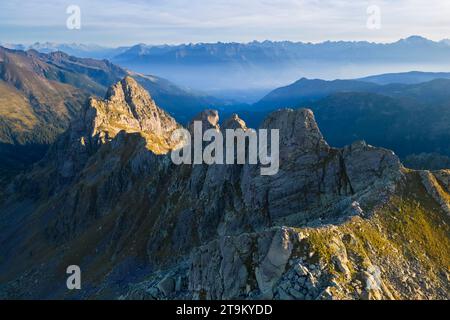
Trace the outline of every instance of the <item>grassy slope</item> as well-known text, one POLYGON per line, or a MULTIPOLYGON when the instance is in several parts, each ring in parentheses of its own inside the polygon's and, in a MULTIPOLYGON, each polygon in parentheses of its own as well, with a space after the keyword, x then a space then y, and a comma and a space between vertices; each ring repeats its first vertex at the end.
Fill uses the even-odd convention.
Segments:
POLYGON ((383 298, 413 298, 424 299, 436 297, 445 298, 448 290, 448 271, 450 267, 450 236, 449 218, 442 210, 439 205, 426 191, 417 172, 407 172, 407 182, 400 193, 390 199, 388 203, 376 208, 372 216, 367 219, 356 217, 339 226, 327 226, 316 229, 307 229, 309 247, 326 263, 330 273, 335 275, 342 286, 347 290, 344 298, 352 297, 352 292, 356 292, 353 287, 355 282, 363 282, 361 276, 365 269, 372 265, 378 266, 381 270, 381 277, 385 285, 383 298), (335 246, 331 245, 335 241, 344 243, 350 261, 349 266, 352 279, 348 281, 344 279, 333 262, 333 257, 337 254, 335 246))

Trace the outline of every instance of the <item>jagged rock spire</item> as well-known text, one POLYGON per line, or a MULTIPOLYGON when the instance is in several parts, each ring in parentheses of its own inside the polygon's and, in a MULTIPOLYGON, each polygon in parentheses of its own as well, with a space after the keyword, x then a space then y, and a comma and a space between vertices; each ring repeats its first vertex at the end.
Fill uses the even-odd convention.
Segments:
POLYGON ((91 97, 88 107, 93 111, 88 113, 92 118, 90 122, 92 125, 90 136, 98 139, 98 142, 103 143, 114 138, 120 131, 124 131, 128 133, 139 133, 148 140, 148 148, 157 153, 164 153, 171 149, 170 136, 173 131, 179 127, 176 121, 164 111, 157 106, 147 91, 143 88, 132 78, 128 76, 122 80, 109 88, 105 100, 99 100, 91 97))
POLYGON ((220 128, 219 123, 219 115, 217 110, 208 109, 201 112, 194 117, 191 121, 188 126, 190 132, 192 133, 193 131, 193 126, 195 121, 201 121, 202 123, 202 127, 203 131, 210 129, 216 129, 218 130, 220 128))
POLYGON ((291 109, 282 109, 270 114, 262 124, 261 128, 270 129, 276 129, 280 130, 280 148, 286 148, 285 150, 288 154, 288 149, 294 151, 308 152, 315 151, 328 150, 329 147, 322 134, 316 122, 313 112, 308 109, 299 109, 295 110, 291 109))

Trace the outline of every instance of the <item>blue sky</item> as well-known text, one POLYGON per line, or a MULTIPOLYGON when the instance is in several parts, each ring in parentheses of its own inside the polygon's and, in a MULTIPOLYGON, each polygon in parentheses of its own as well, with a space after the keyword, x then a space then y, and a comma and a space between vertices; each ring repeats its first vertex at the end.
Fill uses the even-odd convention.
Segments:
POLYGON ((450 38, 450 0, 376 0, 372 1, 358 0, 267 0, 114 0, 105 1, 97 0, 47 0, 43 1, 31 0, 1 0, 0 5, 0 42, 29 44, 38 41, 92 43, 113 46, 141 43, 149 44, 228 41, 245 42, 256 40, 285 40, 318 42, 326 40, 365 40, 381 42, 388 42, 416 34, 435 40, 450 38), (66 29, 66 8, 70 5, 78 5, 81 10, 81 30, 66 29), (378 5, 381 10, 381 30, 372 30, 366 28, 367 15, 366 10, 369 5, 378 5))

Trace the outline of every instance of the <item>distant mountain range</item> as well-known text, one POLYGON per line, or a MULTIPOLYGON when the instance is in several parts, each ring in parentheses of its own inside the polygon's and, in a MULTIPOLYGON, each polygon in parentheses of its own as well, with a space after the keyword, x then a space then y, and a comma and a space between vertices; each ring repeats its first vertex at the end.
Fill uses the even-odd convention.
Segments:
POLYGON ((447 41, 436 42, 417 36, 413 36, 393 43, 383 44, 364 42, 329 41, 317 44, 297 42, 275 42, 269 41, 245 43, 186 44, 174 46, 150 46, 139 44, 112 58, 115 63, 143 72, 152 72, 182 84, 205 90, 248 88, 272 88, 293 81, 301 76, 323 78, 356 78, 369 74, 397 71, 423 70, 428 71, 450 69, 450 63, 447 58, 450 53, 450 47, 447 41))
MULTIPOLYGON (((450 79, 435 79, 427 82, 410 84, 396 83, 381 85, 375 83, 355 80, 337 80, 331 81, 303 78, 290 85, 273 90, 246 112, 234 111, 244 114, 252 114, 249 126, 257 126, 270 111, 288 107, 293 108, 308 107, 313 110, 324 135, 332 146, 340 147, 357 140, 364 140, 373 145, 379 145, 393 150, 403 158, 416 154, 425 153, 439 153, 450 157, 450 87, 450 79)), ((395 81, 415 82, 410 78, 411 73, 394 75, 395 81)), ((415 73, 415 78, 433 78, 431 73, 415 73)), ((391 75, 369 77, 373 80, 388 79, 391 75)))
MULTIPOLYGON (((294 81, 302 77, 328 79, 339 79, 361 78, 367 75, 391 72, 404 72, 412 70, 433 71, 450 70, 450 45, 448 40, 434 41, 418 36, 412 36, 392 43, 383 44, 364 41, 328 41, 320 43, 310 43, 283 41, 279 42, 270 41, 243 43, 208 43, 169 45, 153 45, 139 44, 129 47, 109 48, 93 45, 38 43, 28 46, 15 46, 20 49, 32 48, 45 53, 60 50, 79 57, 107 58, 119 65, 141 73, 156 74, 178 84, 203 91, 214 92, 220 95, 222 91, 232 92, 238 90, 252 90, 272 89, 294 81)), ((364 79, 382 84, 396 80, 393 74, 380 79, 364 79)), ((410 73, 409 83, 426 80, 410 73)))
POLYGON ((320 43, 310 43, 283 41, 279 42, 269 41, 260 42, 256 41, 248 43, 207 43, 172 45, 162 45, 158 46, 141 44, 133 46, 113 58, 118 61, 128 61, 139 60, 151 63, 174 62, 186 64, 239 62, 244 63, 255 63, 259 62, 270 63, 283 63, 294 60, 340 60, 367 61, 371 60, 375 61, 386 58, 392 61, 428 61, 432 58, 442 60, 446 59, 446 54, 450 49, 449 41, 441 41, 437 42, 418 36, 412 36, 392 43, 385 44, 362 41, 328 41, 320 43), (153 58, 158 61, 145 61, 153 58))

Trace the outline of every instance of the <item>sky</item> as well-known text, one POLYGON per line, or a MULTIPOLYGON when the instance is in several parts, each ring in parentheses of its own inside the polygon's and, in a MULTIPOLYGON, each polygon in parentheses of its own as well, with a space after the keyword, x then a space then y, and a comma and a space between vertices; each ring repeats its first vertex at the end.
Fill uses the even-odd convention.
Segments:
POLYGON ((36 42, 45 42, 98 44, 106 46, 126 46, 138 43, 155 44, 169 44, 207 42, 249 42, 255 40, 285 40, 311 42, 320 42, 328 40, 364 40, 378 42, 391 42, 413 35, 420 35, 436 41, 450 37, 450 0, 277 0, 107 0, 1 0, 0 5, 0 43, 15 43, 30 44, 36 42), (80 7, 80 29, 68 29, 66 22, 69 17, 65 10, 72 5, 80 7), (379 15, 380 29, 367 28, 367 20, 373 16, 373 12, 367 13, 368 7, 379 7, 379 15))

